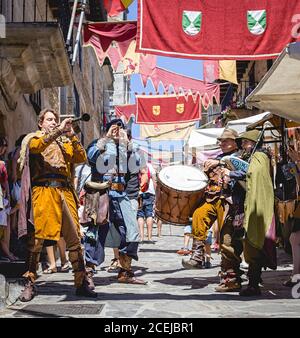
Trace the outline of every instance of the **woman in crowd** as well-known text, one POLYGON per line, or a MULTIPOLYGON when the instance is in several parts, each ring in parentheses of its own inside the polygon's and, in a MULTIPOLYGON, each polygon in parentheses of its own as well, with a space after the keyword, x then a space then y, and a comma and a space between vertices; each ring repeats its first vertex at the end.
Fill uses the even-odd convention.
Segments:
POLYGON ((0 182, 2 194, 2 201, 3 207, 0 213, 0 243, 2 252, 5 257, 11 261, 17 260, 17 258, 10 250, 10 222, 9 218, 10 210, 10 199, 8 179, 8 175, 6 165, 3 159, 5 154, 7 150, 8 144, 7 139, 1 135, 0 140, 0 182))

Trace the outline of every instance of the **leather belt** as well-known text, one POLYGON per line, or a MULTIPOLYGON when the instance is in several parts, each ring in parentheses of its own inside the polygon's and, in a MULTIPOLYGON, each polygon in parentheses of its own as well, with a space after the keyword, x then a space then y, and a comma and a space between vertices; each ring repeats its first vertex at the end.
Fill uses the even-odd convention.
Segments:
POLYGON ((126 189, 125 188, 124 184, 120 183, 111 183, 110 190, 112 190, 122 192, 126 189))
POLYGON ((48 179, 58 180, 56 179, 63 180, 67 180, 68 178, 67 176, 59 174, 52 173, 41 175, 37 177, 36 178, 37 181, 48 179))
POLYGON ((68 182, 52 180, 50 180, 48 181, 33 182, 32 184, 32 187, 38 186, 39 187, 44 187, 61 188, 68 188, 70 187, 68 183, 68 182))

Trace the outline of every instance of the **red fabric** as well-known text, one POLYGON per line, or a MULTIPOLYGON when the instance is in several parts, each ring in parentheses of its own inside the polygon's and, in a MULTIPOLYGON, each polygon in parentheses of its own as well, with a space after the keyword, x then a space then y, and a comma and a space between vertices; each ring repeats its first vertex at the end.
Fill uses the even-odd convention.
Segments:
POLYGON ((299 40, 299 35, 295 35, 299 22, 295 15, 300 13, 300 0, 246 0, 237 2, 236 0, 191 0, 187 1, 177 0, 140 0, 138 10, 138 20, 137 51, 143 53, 151 53, 164 56, 183 57, 197 59, 215 59, 222 60, 231 59, 236 60, 263 59, 274 58, 278 56, 282 50, 288 43, 299 40), (182 17, 183 11, 202 11, 201 31, 195 35, 187 35, 182 28, 182 17), (247 12, 255 10, 266 10, 267 16, 267 23, 266 30, 260 35, 253 35, 248 28, 247 12))
POLYGON ((148 190, 151 177, 151 175, 149 167, 147 165, 147 182, 142 182, 142 177, 141 173, 139 173, 139 177, 140 187, 141 192, 146 192, 148 190))
POLYGON ((108 50, 107 53, 107 55, 111 63, 111 65, 114 71, 116 71, 120 61, 122 60, 122 55, 121 57, 120 51, 118 47, 118 45, 112 46, 114 45, 111 45, 108 50))
POLYGON ((100 23, 86 24, 84 27, 84 31, 83 38, 84 45, 91 45, 95 50, 99 60, 100 64, 102 64, 104 59, 107 55, 108 50, 113 40, 118 46, 119 51, 122 57, 125 55, 130 44, 130 42, 136 38, 137 26, 136 22, 98 22, 100 23))
POLYGON ((163 96, 153 96, 139 95, 136 96, 137 106, 137 110, 136 123, 141 124, 161 124, 181 122, 186 122, 200 120, 201 118, 201 112, 200 97, 196 96, 195 100, 191 95, 186 96, 182 95, 176 97, 175 95, 163 96))
POLYGON ((115 113, 117 117, 124 117, 126 122, 127 123, 133 115, 134 118, 136 115, 136 104, 132 104, 130 105, 116 105, 115 108, 115 113))
POLYGON ((105 9, 107 12, 108 16, 111 16, 109 17, 120 15, 118 14, 122 12, 126 9, 120 0, 104 0, 104 5, 105 9))
POLYGON ((2 187, 3 191, 5 191, 6 185, 8 181, 8 175, 6 167, 4 162, 0 160, 0 183, 2 187))
POLYGON ((169 87, 172 86, 175 92, 175 93, 179 94, 181 92, 190 93, 201 96, 203 105, 206 110, 208 106, 213 104, 213 97, 219 105, 220 97, 220 86, 217 84, 205 84, 203 81, 195 79, 182 75, 154 66, 154 64, 148 64, 141 59, 140 64, 140 72, 141 76, 144 86, 146 86, 147 80, 150 79, 157 92, 160 83, 164 86, 165 92, 168 92, 169 87))
POLYGON ((212 83, 213 82, 217 79, 219 79, 219 63, 218 61, 210 60, 207 60, 203 61, 203 76, 204 82, 208 83, 212 83))

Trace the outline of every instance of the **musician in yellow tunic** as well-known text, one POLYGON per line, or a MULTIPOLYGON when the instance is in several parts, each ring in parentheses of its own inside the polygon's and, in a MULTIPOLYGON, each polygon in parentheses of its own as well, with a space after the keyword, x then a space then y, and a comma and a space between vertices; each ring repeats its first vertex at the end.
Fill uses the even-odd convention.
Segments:
MULTIPOLYGON (((76 196, 72 184, 72 169, 74 164, 86 161, 86 152, 72 130, 72 118, 67 118, 58 126, 58 115, 53 109, 44 109, 39 116, 38 124, 41 131, 27 135, 23 141, 19 164, 21 171, 24 167, 26 153, 29 158, 30 177, 32 192, 32 206, 34 231, 29 231, 29 236, 28 248, 29 252, 27 263, 28 271, 23 275, 26 279, 25 288, 20 297, 20 301, 29 301, 36 295, 36 288, 34 284, 36 277, 36 268, 42 247, 45 240, 58 241, 62 235, 65 239, 69 253, 69 259, 72 264, 77 295, 91 297, 98 295, 89 288, 89 282, 86 274, 82 248, 80 241, 80 227, 78 219, 76 196)), ((22 185, 25 184, 22 176, 22 185)))
POLYGON ((200 269, 205 268, 205 239, 206 241, 208 231, 216 220, 218 223, 219 229, 221 229, 229 206, 226 200, 226 197, 230 196, 230 191, 225 185, 222 179, 220 163, 222 158, 236 152, 237 146, 235 140, 238 135, 236 131, 228 128, 224 130, 222 134, 218 139, 222 153, 215 159, 210 159, 204 162, 204 169, 209 178, 209 183, 205 193, 205 198, 193 214, 192 221, 193 252, 189 260, 182 260, 183 267, 187 269, 200 269))

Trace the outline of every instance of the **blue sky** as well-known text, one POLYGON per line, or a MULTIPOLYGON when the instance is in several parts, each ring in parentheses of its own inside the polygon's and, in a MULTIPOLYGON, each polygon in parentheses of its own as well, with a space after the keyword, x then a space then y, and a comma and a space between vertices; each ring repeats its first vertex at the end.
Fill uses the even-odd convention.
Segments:
MULTIPOLYGON (((157 65, 162 68, 184 75, 192 77, 198 79, 203 80, 203 72, 202 61, 196 60, 177 58, 166 57, 158 56, 157 61, 157 65)), ((146 88, 143 87, 142 83, 138 74, 131 76, 131 103, 135 103, 135 93, 144 94, 155 93, 152 84, 148 81, 146 88)), ((176 149, 182 148, 182 141, 162 141, 158 142, 154 142, 153 146, 157 149, 161 145, 163 150, 170 149, 170 144, 173 144, 176 149)), ((127 20, 137 20, 137 0, 133 0, 135 1, 129 6, 128 11, 127 20)), ((132 129, 132 133, 134 138, 139 138, 139 126, 133 123, 132 129)))
MULTIPOLYGON (((162 68, 184 75, 192 77, 198 79, 203 80, 203 69, 201 60, 196 60, 177 58, 166 57, 158 56, 157 61, 157 65, 162 68)), ((137 20, 137 0, 133 0, 135 1, 129 6, 127 20, 137 20)), ((132 86, 138 88, 135 91, 140 93, 145 91, 140 83, 140 86, 136 75, 136 79, 134 76, 133 79, 132 86)), ((151 86, 146 86, 147 91, 151 90, 151 86)))

